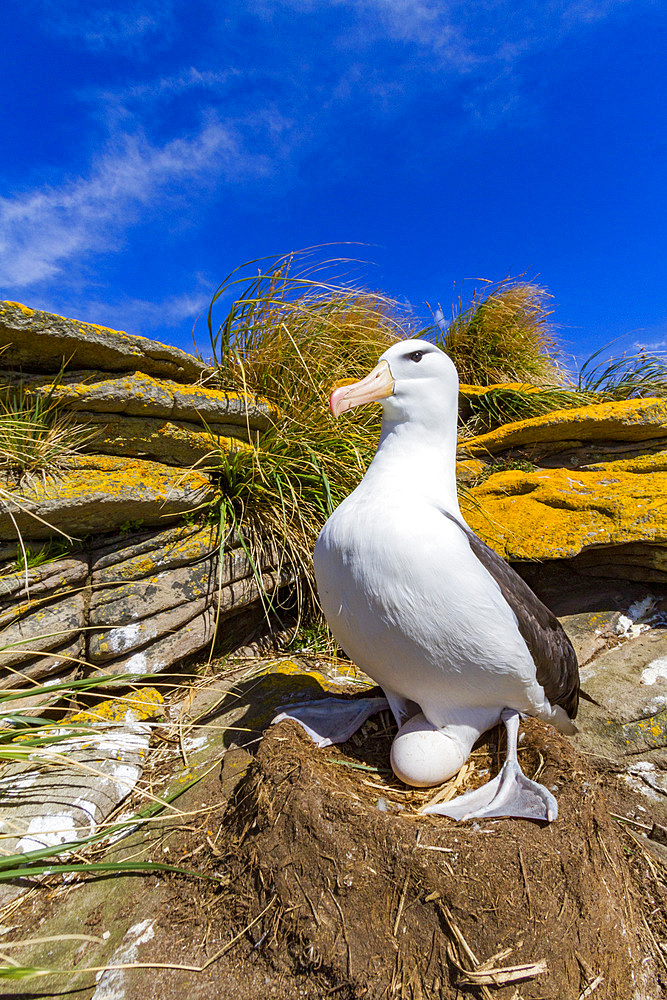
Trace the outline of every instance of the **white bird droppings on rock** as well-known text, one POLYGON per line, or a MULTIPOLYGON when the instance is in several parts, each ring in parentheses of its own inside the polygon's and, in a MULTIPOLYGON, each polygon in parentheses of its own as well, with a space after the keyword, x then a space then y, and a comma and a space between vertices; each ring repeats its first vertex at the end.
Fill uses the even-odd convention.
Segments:
POLYGON ((183 742, 186 750, 194 750, 199 749, 206 745, 209 739, 209 737, 205 735, 194 738, 186 738, 183 742))
POLYGON ((642 623, 637 623, 633 621, 631 617, 621 614, 616 625, 616 634, 622 638, 634 638, 649 630, 649 625, 642 623))
POLYGON ((154 938, 153 919, 147 918, 129 927, 119 947, 115 950, 110 959, 108 965, 116 968, 107 968, 96 975, 97 986, 91 1000, 123 1000, 126 996, 125 988, 126 970, 118 966, 129 965, 136 961, 139 947, 154 938))
POLYGON ((24 853, 65 843, 76 839, 76 831, 74 817, 69 813, 58 813, 35 817, 31 820, 25 835, 20 839, 15 849, 15 853, 24 853))
POLYGON ((125 665, 126 672, 131 673, 136 673, 141 674, 151 672, 152 668, 148 662, 146 652, 139 652, 132 655, 127 661, 125 665))
POLYGON ((116 653, 121 653, 131 648, 137 644, 137 640, 141 632, 142 625, 135 623, 124 626, 120 626, 110 629, 108 633, 108 643, 111 650, 116 653))
POLYGON ((662 657, 654 660, 641 672, 640 683, 644 685, 654 685, 658 679, 663 678, 667 679, 667 657, 662 657))

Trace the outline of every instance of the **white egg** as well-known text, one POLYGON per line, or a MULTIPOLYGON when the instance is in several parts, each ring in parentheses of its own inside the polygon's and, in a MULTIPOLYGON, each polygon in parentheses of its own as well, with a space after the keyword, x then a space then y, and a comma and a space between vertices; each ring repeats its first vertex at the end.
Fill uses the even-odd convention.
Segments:
POLYGON ((396 776, 407 784, 417 787, 427 787, 441 783, 456 774, 465 761, 467 754, 463 748, 449 736, 429 723, 423 713, 414 716, 401 727, 393 743, 391 750, 391 766, 396 776))

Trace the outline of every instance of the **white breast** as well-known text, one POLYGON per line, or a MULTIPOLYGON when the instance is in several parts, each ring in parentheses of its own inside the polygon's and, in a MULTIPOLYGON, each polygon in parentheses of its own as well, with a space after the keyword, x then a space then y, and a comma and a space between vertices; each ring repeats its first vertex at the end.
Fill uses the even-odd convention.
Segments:
POLYGON ((380 494, 363 483, 331 516, 319 536, 314 555, 316 577, 322 606, 335 638, 355 663, 383 687, 419 704, 428 720, 439 727, 475 709, 498 712, 505 706, 539 715, 545 692, 536 682, 534 662, 518 629, 515 616, 496 584, 472 552, 463 531, 410 485, 380 494))

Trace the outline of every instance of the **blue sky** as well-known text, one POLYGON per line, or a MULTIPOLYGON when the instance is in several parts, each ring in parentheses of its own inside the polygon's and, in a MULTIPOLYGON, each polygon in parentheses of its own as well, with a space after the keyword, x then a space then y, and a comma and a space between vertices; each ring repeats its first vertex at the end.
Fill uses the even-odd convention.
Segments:
MULTIPOLYGON (((427 302, 450 311, 454 285, 468 295, 475 281, 527 273, 551 289, 564 350, 578 358, 617 338, 616 353, 642 345, 667 349, 667 114, 667 6, 659 0, 349 0, 116 0, 112 3, 70 0, 11 0, 3 15, 2 106, 0 177, 0 297, 150 336, 189 349, 193 325, 224 275, 247 260, 318 244, 357 243, 337 251, 371 262, 361 273, 366 284, 412 304, 417 315, 429 318, 427 302)), ((198 339, 205 349, 205 323, 201 318, 198 339)))

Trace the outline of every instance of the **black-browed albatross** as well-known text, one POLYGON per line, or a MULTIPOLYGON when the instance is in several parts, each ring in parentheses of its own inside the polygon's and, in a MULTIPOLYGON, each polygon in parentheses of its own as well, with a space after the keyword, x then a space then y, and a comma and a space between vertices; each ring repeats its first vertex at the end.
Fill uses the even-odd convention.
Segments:
MULTIPOLYGON (((507 816, 554 820, 558 803, 546 788, 524 776, 517 762, 519 715, 536 716, 568 734, 574 733, 579 684, 576 655, 560 624, 512 568, 469 529, 459 510, 455 477, 458 391, 458 376, 451 359, 427 340, 406 340, 389 348, 366 379, 334 390, 329 404, 335 416, 367 402, 380 401, 384 412, 378 449, 361 483, 332 514, 319 535, 313 556, 320 601, 334 637, 354 662, 381 686, 399 727, 390 752, 393 772, 410 786, 425 787, 443 782, 459 770, 479 736, 502 719, 507 729, 508 755, 498 776, 479 789, 424 810, 458 819, 507 816)), ((345 741, 362 722, 386 703, 377 699, 326 699, 285 709, 277 718, 295 717, 320 745, 345 741)))

